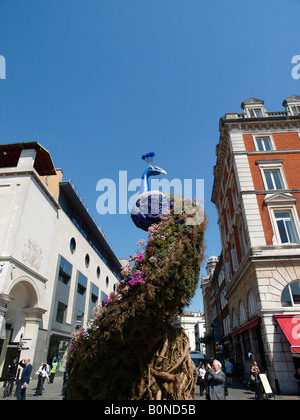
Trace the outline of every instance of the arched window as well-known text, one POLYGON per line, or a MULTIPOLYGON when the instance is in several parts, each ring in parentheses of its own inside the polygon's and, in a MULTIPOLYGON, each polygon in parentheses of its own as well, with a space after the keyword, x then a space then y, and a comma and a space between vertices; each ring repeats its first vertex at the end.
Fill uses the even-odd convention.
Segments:
POLYGON ((246 315, 244 306, 242 302, 242 300, 239 305, 239 318, 240 324, 244 322, 245 320, 246 322, 246 315))
POLYGON ((298 280, 287 285, 284 289, 281 296, 281 305, 284 307, 289 307, 296 306, 300 305, 300 281, 298 280))
POLYGON ((248 295, 248 309, 249 317, 252 317, 257 311, 257 304, 253 294, 251 290, 248 295))

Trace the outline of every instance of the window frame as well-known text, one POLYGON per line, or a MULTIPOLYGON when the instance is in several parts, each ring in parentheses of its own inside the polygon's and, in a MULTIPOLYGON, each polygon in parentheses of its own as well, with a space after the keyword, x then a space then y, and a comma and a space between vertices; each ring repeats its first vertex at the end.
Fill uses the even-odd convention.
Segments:
POLYGON ((253 141, 255 146, 255 150, 259 152, 270 152, 274 150, 276 150, 275 143, 272 135, 271 134, 267 134, 264 133, 260 134, 251 136, 253 137, 253 141), (259 140, 269 140, 271 149, 269 150, 266 149, 262 150, 259 149, 257 141, 259 140))
POLYGON ((300 307, 300 303, 295 303, 294 300, 293 294, 291 288, 291 284, 295 283, 299 283, 300 286, 300 280, 296 280, 296 281, 291 282, 286 285, 282 291, 280 301, 282 307, 300 307), (285 290, 288 290, 290 298, 291 298, 291 305, 282 305, 282 296, 285 290))
POLYGON ((264 116, 263 107, 261 106, 252 106, 247 108, 248 114, 250 118, 263 118, 264 116), (257 113, 258 112, 262 115, 257 115, 257 113))
POLYGON ((266 191, 272 191, 270 192, 276 191, 280 191, 288 189, 288 187, 283 168, 282 161, 281 159, 279 163, 277 159, 277 162, 260 162, 258 163, 259 167, 262 177, 264 186, 266 191), (271 171, 278 171, 279 173, 282 185, 282 188, 278 189, 277 188, 273 189, 269 189, 265 173, 271 171))
POLYGON ((287 105, 289 106, 289 108, 291 115, 296 116, 300 115, 300 103, 295 103, 287 105), (297 110, 297 113, 294 112, 294 108, 298 109, 297 110))
POLYGON ((268 206, 269 213, 273 230, 274 235, 273 240, 273 244, 276 244, 284 246, 289 246, 294 244, 295 245, 300 243, 300 225, 296 209, 294 205, 289 205, 281 206, 276 205, 272 206, 268 206), (278 212, 288 212, 290 213, 292 222, 295 230, 295 234, 297 238, 298 242, 288 242, 284 243, 282 242, 280 233, 277 222, 276 216, 275 213, 278 212))

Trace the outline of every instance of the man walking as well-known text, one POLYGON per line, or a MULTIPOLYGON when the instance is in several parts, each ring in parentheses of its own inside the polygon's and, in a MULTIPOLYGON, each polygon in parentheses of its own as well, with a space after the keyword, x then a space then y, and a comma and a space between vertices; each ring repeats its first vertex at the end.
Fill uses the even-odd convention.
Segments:
POLYGON ((23 369, 21 377, 21 380, 20 387, 17 393, 17 400, 25 400, 26 398, 26 390, 30 381, 30 377, 32 370, 32 366, 30 363, 30 358, 26 358, 22 360, 19 364, 23 369))

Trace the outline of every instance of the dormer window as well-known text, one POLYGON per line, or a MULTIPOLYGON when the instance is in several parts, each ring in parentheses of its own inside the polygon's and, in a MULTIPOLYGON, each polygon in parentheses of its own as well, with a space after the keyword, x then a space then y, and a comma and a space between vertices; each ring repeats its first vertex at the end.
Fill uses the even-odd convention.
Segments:
POLYGON ((283 106, 286 108, 286 112, 290 115, 295 116, 300 115, 300 96, 294 95, 288 98, 283 101, 283 106))
POLYGON ((266 111, 264 108, 264 101, 256 98, 252 98, 245 100, 247 101, 242 102, 241 106, 244 111, 245 115, 246 113, 246 118, 262 118, 266 116, 266 111))
POLYGON ((262 118, 263 116, 262 109, 260 108, 249 108, 249 111, 248 109, 251 118, 262 118))
POLYGON ((291 105, 290 107, 293 115, 299 115, 300 113, 300 104, 298 105, 291 105))

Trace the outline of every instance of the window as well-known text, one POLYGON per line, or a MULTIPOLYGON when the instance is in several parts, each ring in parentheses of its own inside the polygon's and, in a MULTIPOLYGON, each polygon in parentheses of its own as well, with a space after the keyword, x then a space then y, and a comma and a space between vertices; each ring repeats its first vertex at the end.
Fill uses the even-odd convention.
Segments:
POLYGON ((233 329, 237 327, 238 325, 238 323, 236 313, 234 309, 233 308, 232 315, 232 327, 233 329))
POLYGON ((110 277, 106 276, 106 287, 110 286, 109 285, 109 278, 110 277))
POLYGON ((85 258, 85 262, 86 268, 88 268, 90 263, 90 258, 88 254, 86 254, 85 258))
POLYGON ((75 252, 76 248, 76 242, 74 238, 72 238, 70 242, 70 250, 72 254, 75 252))
POLYGON ((299 115, 300 113, 300 105, 292 105, 290 106, 291 108, 292 114, 295 115, 299 115))
POLYGON ((56 317, 56 322, 63 323, 64 323, 66 309, 67 307, 68 306, 61 302, 58 302, 57 312, 56 317))
POLYGON ((96 304, 98 300, 99 294, 99 289, 96 285, 92 284, 91 298, 91 302, 92 300, 93 304, 96 304))
POLYGON ((265 189, 272 191, 277 190, 288 189, 287 183, 285 177, 283 169, 283 159, 273 159, 267 160, 256 160, 256 164, 258 164, 262 177, 265 189))
POLYGON ((215 319, 217 316, 217 310, 216 305, 213 305, 212 310, 212 319, 215 319))
POLYGON ((221 309, 225 309, 223 308, 227 305, 227 301, 225 295, 226 297, 226 289, 222 289, 224 290, 220 293, 220 297, 221 309))
POLYGON ((80 311, 81 310, 76 310, 76 325, 75 329, 80 329, 84 326, 83 325, 84 312, 80 311))
POLYGON ((66 285, 68 285, 70 279, 72 274, 72 265, 66 260, 61 256, 60 261, 60 265, 59 269, 58 280, 60 281, 66 285))
POLYGON ((230 317, 229 315, 223 319, 223 324, 224 336, 228 335, 230 332, 230 317))
POLYGON ((261 151, 265 151, 272 150, 272 146, 271 139, 268 137, 264 138, 257 138, 255 139, 257 148, 257 150, 261 151))
POLYGON ((298 305, 300 305, 300 281, 296 281, 287 285, 284 289, 281 296, 281 305, 284 307, 290 307, 298 305))
POLYGON ((277 170, 265 170, 264 173, 268 190, 274 190, 283 189, 283 184, 281 175, 279 169, 275 169, 277 170))
POLYGON ((238 266, 237 252, 236 251, 235 246, 233 243, 231 246, 231 255, 233 270, 235 272, 237 270, 238 266))
POLYGON ((257 310, 257 306, 256 301, 252 292, 250 290, 248 297, 248 309, 249 317, 252 317, 255 313, 256 315, 257 310))
POLYGON ((231 275, 230 262, 228 261, 225 262, 225 267, 227 282, 230 282, 232 278, 231 275))
POLYGON ((282 244, 287 243, 298 243, 298 240, 294 223, 292 217, 291 212, 289 211, 274 211, 275 218, 278 231, 280 238, 280 240, 282 244))
POLYGON ((101 271, 99 266, 98 265, 96 273, 98 280, 100 277, 100 275, 101 271))
POLYGON ((219 273, 218 278, 218 282, 219 288, 223 282, 225 278, 224 268, 223 266, 219 273))
POLYGON ((239 310, 240 324, 246 321, 246 315, 244 306, 242 302, 240 302, 239 306, 239 310))
POLYGON ((85 293, 87 286, 87 278, 79 272, 78 275, 78 280, 77 293, 83 296, 85 293))
POLYGON ((249 108, 249 113, 251 118, 259 118, 263 117, 262 110, 261 108, 249 108))

